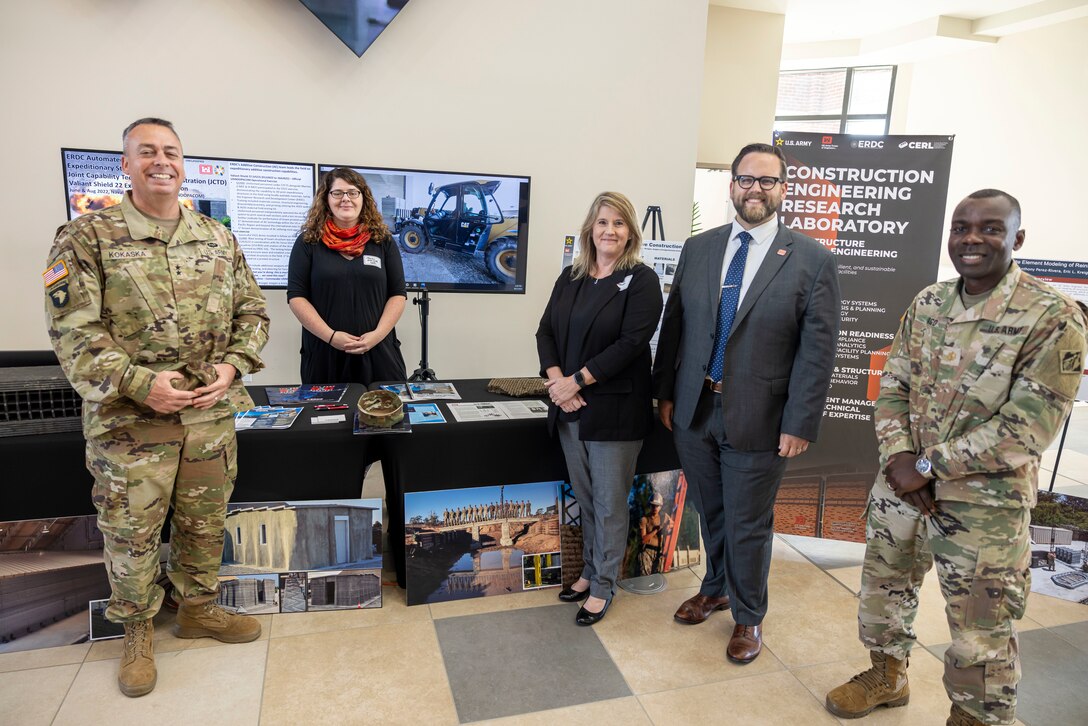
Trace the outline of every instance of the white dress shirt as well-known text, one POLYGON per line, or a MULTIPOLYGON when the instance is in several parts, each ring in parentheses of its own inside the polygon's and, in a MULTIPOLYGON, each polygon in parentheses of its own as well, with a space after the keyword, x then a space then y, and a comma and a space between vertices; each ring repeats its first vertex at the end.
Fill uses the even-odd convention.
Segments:
MULTIPOLYGON (((758 270, 766 256, 778 231, 779 224, 777 215, 773 215, 769 220, 747 231, 752 237, 749 245, 738 303, 738 307, 742 302, 758 270)), ((725 257, 722 268, 719 289, 719 303, 722 289, 732 259, 740 247, 739 234, 745 230, 734 218, 730 237, 727 243, 725 257)))

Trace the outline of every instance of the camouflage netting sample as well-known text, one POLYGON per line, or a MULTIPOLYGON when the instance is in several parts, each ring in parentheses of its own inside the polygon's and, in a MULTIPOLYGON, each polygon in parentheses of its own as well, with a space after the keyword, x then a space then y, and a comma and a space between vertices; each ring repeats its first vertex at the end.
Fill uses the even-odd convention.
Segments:
POLYGON ((496 378, 489 381, 487 388, 488 392, 502 394, 515 397, 537 397, 546 395, 544 379, 536 377, 527 377, 525 378, 496 378))

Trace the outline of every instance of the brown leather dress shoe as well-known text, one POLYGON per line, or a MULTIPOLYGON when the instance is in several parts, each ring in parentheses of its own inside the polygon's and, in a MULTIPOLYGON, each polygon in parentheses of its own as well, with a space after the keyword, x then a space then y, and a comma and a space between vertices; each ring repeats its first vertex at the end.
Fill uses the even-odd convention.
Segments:
POLYGON ((761 625, 736 625, 726 650, 728 659, 739 664, 746 664, 752 662, 760 653, 762 649, 762 636, 761 625))
POLYGON ((698 594, 682 603, 674 615, 674 619, 680 623, 693 625, 703 623, 711 613, 717 610, 725 610, 729 608, 730 601, 728 596, 716 598, 698 594))

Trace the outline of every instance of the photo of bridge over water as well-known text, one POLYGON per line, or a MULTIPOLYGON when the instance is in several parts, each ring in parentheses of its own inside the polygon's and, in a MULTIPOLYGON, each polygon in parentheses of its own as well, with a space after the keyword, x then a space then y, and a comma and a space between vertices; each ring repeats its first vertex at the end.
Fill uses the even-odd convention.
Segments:
POLYGON ((559 585, 557 574, 561 565, 559 523, 559 481, 405 493, 405 530, 407 601, 410 605, 504 594, 559 585))

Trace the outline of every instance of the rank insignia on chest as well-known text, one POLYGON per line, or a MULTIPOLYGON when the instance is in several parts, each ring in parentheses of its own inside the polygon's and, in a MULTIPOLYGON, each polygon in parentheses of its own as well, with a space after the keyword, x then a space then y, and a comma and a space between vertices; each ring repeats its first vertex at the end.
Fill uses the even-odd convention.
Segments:
POLYGON ((54 288, 49 290, 48 294, 55 308, 62 309, 69 303, 70 297, 68 283, 64 282, 55 286, 54 288))
POLYGON ((1082 352, 1078 350, 1060 350, 1060 371, 1064 374, 1081 374, 1083 370, 1082 352))
POLYGON ((64 261, 59 260, 42 274, 45 286, 47 287, 67 277, 69 272, 64 261))

